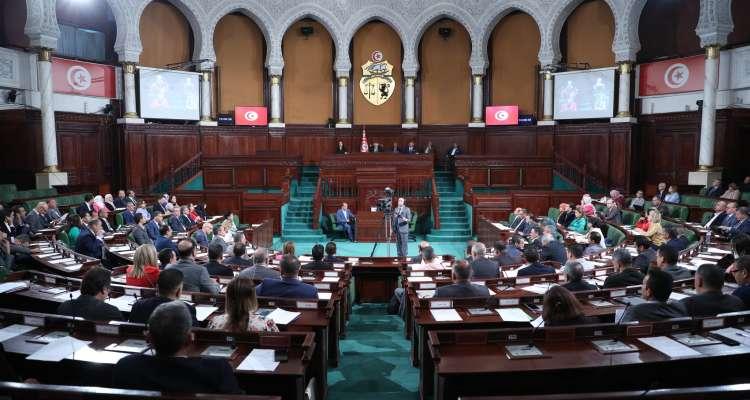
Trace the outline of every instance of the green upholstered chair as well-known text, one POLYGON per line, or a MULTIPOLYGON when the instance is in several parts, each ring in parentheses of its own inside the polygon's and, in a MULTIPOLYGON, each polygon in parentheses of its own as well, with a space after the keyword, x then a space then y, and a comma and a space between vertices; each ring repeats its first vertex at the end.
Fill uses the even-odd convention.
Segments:
POLYGON ((124 218, 122 214, 122 212, 119 212, 115 214, 116 229, 124 225, 124 218))
POLYGON ((701 223, 701 224, 705 226, 705 225, 713 216, 713 212, 704 212, 702 216, 701 223))
POLYGON ((607 242, 612 244, 612 247, 617 247, 626 240, 626 235, 621 231, 613 225, 607 223, 608 227, 606 237, 607 242))
POLYGON ((416 239, 416 229, 418 218, 418 213, 413 211, 412 210, 411 217, 411 218, 409 222, 409 238, 412 239, 416 239))
POLYGON ((71 248, 70 238, 69 237, 66 231, 62 230, 57 236, 57 238, 69 248, 71 248))
POLYGON ((336 224, 336 218, 335 213, 330 213, 329 212, 328 217, 330 228, 331 235, 335 237, 339 237, 345 238, 347 237, 344 228, 336 224))
POLYGON ((558 208, 550 207, 548 210, 547 216, 551 219, 556 222, 559 216, 560 212, 558 208))

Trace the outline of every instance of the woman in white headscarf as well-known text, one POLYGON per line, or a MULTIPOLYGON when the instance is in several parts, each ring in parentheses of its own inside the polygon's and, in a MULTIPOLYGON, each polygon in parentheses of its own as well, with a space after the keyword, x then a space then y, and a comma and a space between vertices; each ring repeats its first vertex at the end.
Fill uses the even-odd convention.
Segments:
POLYGON ((100 195, 95 195, 94 200, 93 209, 97 216, 99 211, 106 208, 106 206, 104 202, 104 198, 100 195))

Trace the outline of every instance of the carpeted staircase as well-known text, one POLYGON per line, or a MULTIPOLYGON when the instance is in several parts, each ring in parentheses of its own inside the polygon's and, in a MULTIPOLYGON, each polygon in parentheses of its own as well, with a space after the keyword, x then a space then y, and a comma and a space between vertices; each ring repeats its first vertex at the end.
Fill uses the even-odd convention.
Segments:
POLYGON ((452 172, 436 171, 435 176, 436 184, 440 198, 439 212, 441 225, 440 229, 433 229, 431 233, 427 235, 427 240, 431 242, 465 242, 471 238, 471 230, 462 195, 456 188, 455 179, 452 172))
POLYGON ((291 193, 282 230, 282 241, 289 241, 315 243, 325 243, 326 237, 322 233, 320 229, 312 229, 312 204, 318 178, 319 172, 316 167, 304 167, 299 183, 295 191, 291 193))

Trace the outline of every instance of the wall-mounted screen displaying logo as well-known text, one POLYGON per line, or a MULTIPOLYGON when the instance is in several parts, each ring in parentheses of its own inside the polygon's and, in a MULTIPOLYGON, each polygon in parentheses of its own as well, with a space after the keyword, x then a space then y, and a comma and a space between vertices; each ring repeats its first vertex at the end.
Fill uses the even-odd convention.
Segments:
POLYGON ((78 95, 111 98, 116 97, 115 78, 115 67, 108 65, 84 62, 53 57, 52 60, 53 92, 57 93, 78 95))
POLYGON ((697 55, 690 57, 675 59, 643 64, 639 65, 639 77, 638 96, 649 96, 699 91, 703 90, 704 83, 705 59, 705 55, 697 55))
POLYGON ((245 106, 237 106, 235 109, 235 125, 262 126, 267 125, 267 107, 245 106))
POLYGON ((486 125, 518 125, 518 105, 511 105, 509 106, 490 106, 486 107, 486 115, 485 117, 486 125))
POLYGON ((376 106, 382 105, 390 99, 394 92, 396 87, 395 81, 392 75, 393 69, 393 65, 388 62, 381 51, 376 50, 371 53, 370 60, 361 66, 363 74, 359 84, 361 92, 367 101, 376 106))

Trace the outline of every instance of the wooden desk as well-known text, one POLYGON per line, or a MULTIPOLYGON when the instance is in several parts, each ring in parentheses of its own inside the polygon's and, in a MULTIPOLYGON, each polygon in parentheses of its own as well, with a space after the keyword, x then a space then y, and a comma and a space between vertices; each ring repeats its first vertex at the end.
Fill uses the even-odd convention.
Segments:
POLYGON ((274 223, 273 219, 267 219, 258 224, 253 224, 251 225, 243 231, 244 235, 248 242, 251 243, 254 248, 262 247, 269 248, 273 245, 273 231, 274 223))
POLYGON ((355 302, 388 302, 393 294, 396 287, 400 273, 400 269, 405 263, 397 258, 377 257, 372 258, 359 258, 358 262, 353 266, 352 273, 355 279, 356 294, 355 298, 355 302))
MULTIPOLYGON (((355 240, 359 242, 385 242, 385 233, 384 216, 382 212, 372 212, 367 209, 358 213, 355 228, 355 240)), ((393 238, 395 241, 395 236, 393 238)))

